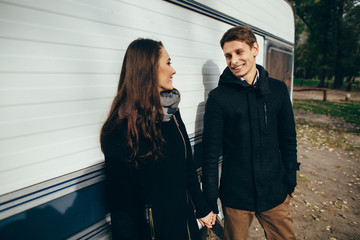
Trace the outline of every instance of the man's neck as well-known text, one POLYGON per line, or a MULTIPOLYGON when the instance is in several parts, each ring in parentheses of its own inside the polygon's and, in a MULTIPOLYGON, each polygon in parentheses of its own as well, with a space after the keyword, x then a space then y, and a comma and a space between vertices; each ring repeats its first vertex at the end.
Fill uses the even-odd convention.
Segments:
POLYGON ((254 71, 247 76, 245 77, 247 78, 240 77, 241 80, 245 80, 246 81, 251 85, 253 85, 254 81, 257 76, 257 68, 255 67, 254 71))

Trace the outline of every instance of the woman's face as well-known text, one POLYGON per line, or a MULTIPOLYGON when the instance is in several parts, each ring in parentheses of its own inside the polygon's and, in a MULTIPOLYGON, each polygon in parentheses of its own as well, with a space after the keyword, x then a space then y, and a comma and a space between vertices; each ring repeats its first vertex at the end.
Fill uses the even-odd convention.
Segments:
POLYGON ((160 51, 160 55, 158 69, 158 88, 159 92, 168 90, 172 90, 173 88, 172 82, 173 76, 176 72, 174 68, 171 65, 171 60, 167 52, 163 46, 160 51))

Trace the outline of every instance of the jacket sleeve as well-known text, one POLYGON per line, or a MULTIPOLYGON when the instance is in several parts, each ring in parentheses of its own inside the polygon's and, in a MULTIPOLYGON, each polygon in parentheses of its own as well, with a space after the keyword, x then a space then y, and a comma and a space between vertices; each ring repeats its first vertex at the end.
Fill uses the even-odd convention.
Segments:
POLYGON ((106 189, 106 197, 108 206, 110 210, 112 226, 111 230, 113 239, 137 239, 139 238, 138 234, 140 225, 141 207, 139 207, 139 199, 138 188, 136 178, 136 169, 127 161, 128 155, 126 140, 125 136, 113 136, 106 139, 103 145, 105 160, 105 169, 106 177, 105 181, 106 189))
POLYGON ((282 89, 282 106, 278 118, 278 126, 279 146, 282 158, 282 160, 286 170, 285 178, 284 180, 287 185, 289 194, 292 193, 297 184, 296 179, 296 171, 299 170, 300 163, 297 162, 297 148, 296 131, 293 111, 292 106, 289 94, 286 85, 282 81, 281 85, 282 89))
POLYGON ((196 210, 196 218, 202 218, 208 215, 211 211, 211 210, 206 201, 201 190, 198 176, 195 167, 195 163, 194 165, 192 150, 187 132, 184 124, 181 118, 180 114, 176 117, 179 119, 179 123, 181 127, 186 144, 187 153, 186 162, 186 178, 187 188, 190 194, 190 196, 196 210))
POLYGON ((218 213, 217 200, 219 196, 218 189, 218 180, 219 176, 218 169, 219 165, 218 165, 220 153, 222 147, 223 135, 224 117, 220 106, 216 99, 211 92, 210 92, 205 108, 204 122, 203 137, 202 141, 203 145, 203 164, 202 168, 203 174, 202 178, 204 195, 214 213, 218 213))

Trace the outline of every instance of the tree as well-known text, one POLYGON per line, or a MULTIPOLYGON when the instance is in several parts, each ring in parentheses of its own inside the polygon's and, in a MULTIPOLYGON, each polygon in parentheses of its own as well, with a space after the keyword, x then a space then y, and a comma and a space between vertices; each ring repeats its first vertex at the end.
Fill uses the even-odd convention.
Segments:
MULTIPOLYGON (((334 88, 341 88, 344 77, 350 77, 345 73, 353 71, 360 72, 348 69, 357 61, 358 54, 346 54, 348 46, 345 43, 349 44, 349 40, 356 42, 350 44, 354 50, 358 51, 359 41, 359 36, 354 29, 358 29, 359 16, 354 9, 358 8, 359 0, 290 0, 296 15, 295 22, 296 26, 295 49, 295 73, 297 77, 300 76, 308 78, 316 77, 320 79, 319 87, 324 87, 326 79, 334 78, 334 88)), ((354 78, 355 74, 351 74, 350 78, 354 78)))
POLYGON ((354 81, 356 77, 360 75, 360 5, 356 5, 356 6, 352 8, 348 11, 344 17, 343 30, 342 48, 344 57, 342 59, 343 77, 345 77, 347 81, 347 85, 346 90, 349 91, 351 90, 351 86, 354 81))
MULTIPOLYGON (((343 83, 343 79, 345 75, 345 68, 344 63, 347 61, 343 58, 344 52, 344 44, 349 38, 353 39, 352 38, 354 34, 351 31, 352 25, 351 23, 345 23, 346 17, 351 10, 355 7, 355 0, 337 0, 336 5, 336 35, 335 39, 337 44, 336 45, 336 55, 334 65, 335 72, 334 87, 335 89, 339 89, 343 83), (346 24, 348 26, 343 26, 346 24)), ((357 45, 355 40, 353 44, 357 45)), ((346 54, 344 57, 349 58, 346 54)), ((355 21, 357 19, 351 19, 355 21)), ((356 31, 356 29, 352 29, 352 30, 356 31)), ((353 59, 348 59, 351 60, 353 59)))
POLYGON ((303 22, 306 26, 306 30, 308 31, 308 36, 307 40, 302 47, 297 46, 296 52, 300 50, 301 57, 297 58, 298 61, 308 59, 307 61, 294 63, 297 65, 301 65, 303 69, 309 69, 309 63, 317 68, 315 71, 311 71, 311 77, 316 77, 320 78, 320 82, 319 86, 322 87, 325 85, 325 79, 331 69, 329 67, 329 62, 332 57, 332 52, 330 51, 332 43, 332 33, 331 29, 333 25, 334 19, 332 11, 335 0, 293 0, 292 4, 296 14, 303 22))

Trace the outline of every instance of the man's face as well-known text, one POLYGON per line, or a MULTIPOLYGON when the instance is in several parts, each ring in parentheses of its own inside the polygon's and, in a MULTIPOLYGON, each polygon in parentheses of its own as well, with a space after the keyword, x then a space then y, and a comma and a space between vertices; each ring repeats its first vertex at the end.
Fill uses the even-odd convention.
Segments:
POLYGON ((245 79, 251 84, 256 74, 256 64, 255 59, 259 51, 259 45, 255 42, 252 47, 251 47, 243 41, 235 40, 231 41, 225 43, 223 47, 224 56, 225 56, 227 64, 232 73, 238 77, 241 77, 245 79))

